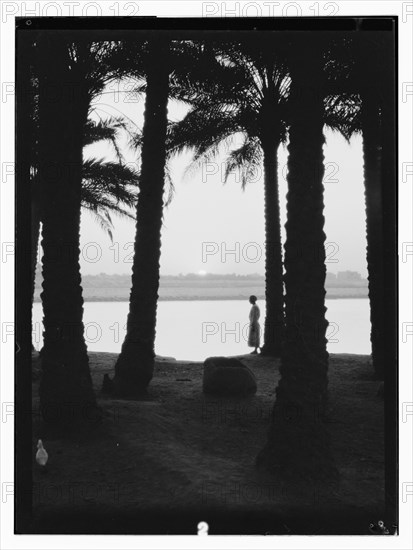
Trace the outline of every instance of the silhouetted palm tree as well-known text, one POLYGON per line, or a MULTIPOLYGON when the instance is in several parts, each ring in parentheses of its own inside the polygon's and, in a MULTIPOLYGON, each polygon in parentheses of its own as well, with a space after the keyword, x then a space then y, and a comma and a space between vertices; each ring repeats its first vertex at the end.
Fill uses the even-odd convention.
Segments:
POLYGON ((141 158, 140 190, 137 205, 137 216, 135 250, 132 271, 132 285, 127 323, 127 332, 115 367, 114 388, 117 395, 126 397, 135 396, 146 389, 153 375, 155 353, 154 349, 159 278, 159 268, 163 203, 165 180, 167 111, 169 86, 170 62, 170 47, 168 39, 160 37, 149 40, 147 54, 145 58, 146 92, 141 158))
MULTIPOLYGON (((394 191, 395 172, 394 155, 394 101, 391 96, 395 77, 392 71, 392 33, 372 33, 366 32, 358 34, 354 37, 339 40, 334 48, 335 62, 330 62, 330 76, 329 87, 331 92, 330 101, 337 101, 344 98, 350 108, 343 118, 346 133, 348 137, 357 132, 362 133, 363 143, 364 181, 366 214, 367 263, 370 310, 372 356, 374 372, 377 378, 383 379, 385 358, 389 340, 394 338, 391 334, 386 334, 386 304, 394 300, 393 281, 386 289, 385 276, 386 266, 394 265, 394 260, 387 255, 384 246, 384 237, 385 217, 392 207, 383 198, 383 191, 387 189, 391 204, 395 204, 394 191)), ((388 363, 395 360, 389 357, 388 363)))
POLYGON ((46 423, 60 432, 64 430, 94 426, 98 418, 95 414, 96 404, 89 368, 87 350, 84 337, 83 312, 83 303, 79 262, 79 234, 81 201, 82 197, 84 132, 92 99, 102 90, 106 81, 116 75, 113 65, 113 56, 116 52, 116 44, 109 42, 94 42, 77 34, 75 43, 72 36, 63 32, 46 31, 40 35, 36 45, 36 64, 39 87, 39 104, 38 179, 42 200, 42 241, 43 291, 41 295, 43 306, 44 344, 42 352, 42 374, 39 391, 42 414, 46 423))
POLYGON ((285 305, 286 335, 280 367, 281 378, 277 388, 272 423, 269 431, 267 444, 257 458, 257 465, 262 468, 277 472, 290 487, 300 487, 337 480, 338 476, 330 450, 327 431, 323 419, 326 410, 328 377, 328 354, 326 350, 326 330, 328 323, 325 317, 325 241, 323 207, 323 175, 324 113, 323 67, 321 45, 315 37, 306 37, 304 41, 295 36, 290 43, 292 88, 291 93, 291 114, 289 136, 287 215, 285 253, 285 282, 286 290, 285 305))
POLYGON ((225 180, 236 170, 240 171, 242 179, 242 188, 263 169, 264 175, 265 219, 265 275, 266 315, 263 353, 279 356, 283 337, 283 305, 282 254, 279 197, 278 192, 277 153, 280 143, 286 142, 287 106, 290 80, 284 54, 275 40, 270 49, 265 41, 254 40, 254 42, 232 43, 198 46, 199 66, 195 65, 184 75, 177 75, 171 85, 171 96, 191 104, 191 109, 182 121, 170 125, 168 136, 168 152, 171 156, 189 148, 195 152, 192 165, 198 166, 216 156, 223 144, 228 146, 236 136, 242 139, 241 144, 229 153, 226 160, 225 180))
POLYGON ((394 84, 394 74, 392 74, 392 51, 391 36, 371 37, 365 34, 357 44, 359 48, 354 77, 358 83, 361 102, 361 123, 363 142, 364 175, 366 214, 367 262, 368 273, 370 309, 372 357, 375 376, 383 381, 385 373, 384 364, 393 364, 397 357, 391 353, 386 357, 387 350, 393 349, 394 335, 385 328, 392 324, 390 320, 394 311, 386 305, 395 302, 396 266, 395 259, 384 246, 384 230, 391 231, 393 238, 397 239, 393 220, 396 188, 395 184, 394 125, 395 118, 392 91, 394 84), (385 276, 386 270, 393 265, 394 275, 385 276), (386 196, 392 200, 386 202, 386 196))

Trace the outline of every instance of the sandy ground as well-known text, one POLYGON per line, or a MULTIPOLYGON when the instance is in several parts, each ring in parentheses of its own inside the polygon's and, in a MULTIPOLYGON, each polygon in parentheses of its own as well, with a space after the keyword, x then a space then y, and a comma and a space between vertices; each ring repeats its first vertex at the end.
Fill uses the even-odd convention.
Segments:
MULTIPOLYGON (((202 394, 202 363, 176 361, 172 358, 157 358, 155 374, 146 397, 138 401, 115 400, 100 393, 104 373, 111 373, 117 355, 108 353, 90 353, 90 366, 103 420, 99 429, 93 435, 51 440, 44 438, 44 444, 49 454, 49 462, 43 470, 33 459, 34 495, 34 513, 33 532, 76 533, 154 533, 196 534, 199 521, 208 521, 209 533, 316 534, 369 534, 369 523, 379 521, 384 515, 384 453, 383 400, 377 396, 378 382, 373 378, 370 357, 345 354, 330 356, 330 407, 328 428, 331 435, 333 452, 341 477, 341 484, 337 493, 321 497, 316 487, 311 502, 286 494, 281 480, 256 472, 253 461, 265 442, 279 373, 279 360, 247 355, 238 357, 257 375, 258 394, 244 399, 217 398, 202 394)), ((44 436, 39 418, 35 413, 33 433, 33 458, 35 454, 37 438, 44 436)), ((33 410, 38 408, 38 379, 33 382, 33 410)), ((91 421, 85 413, 85 422, 91 421)))

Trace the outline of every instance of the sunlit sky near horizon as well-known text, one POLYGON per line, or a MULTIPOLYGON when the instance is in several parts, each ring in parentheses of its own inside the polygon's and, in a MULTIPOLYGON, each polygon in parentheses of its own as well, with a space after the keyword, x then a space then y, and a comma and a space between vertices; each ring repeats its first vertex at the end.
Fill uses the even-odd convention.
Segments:
MULTIPOLYGON (((181 273, 235 273, 239 274, 264 273, 264 205, 263 178, 259 177, 242 191, 239 179, 235 174, 230 176, 227 183, 223 185, 223 162, 227 154, 224 149, 214 163, 206 164, 196 171, 184 172, 191 160, 190 153, 175 158, 170 165, 175 191, 172 202, 164 211, 164 223, 162 232, 161 275, 173 275, 181 273)), ((356 136, 348 143, 339 134, 326 130, 325 161, 325 223, 327 262, 327 271, 335 273, 346 270, 358 271, 363 277, 367 276, 362 141, 361 136, 356 136)), ((83 274, 113 273, 122 274, 131 272, 135 222, 114 217, 113 244, 89 213, 83 211, 81 226, 81 269, 83 274)), ((117 93, 118 84, 111 84, 95 102, 94 118, 124 115, 141 130, 143 123, 144 98, 136 98, 124 93, 117 93)), ((278 152, 281 219, 283 227, 286 220, 286 175, 287 149, 281 145, 278 152)), ((85 151, 85 157, 92 156, 109 160, 114 156, 109 145, 99 144, 85 151)), ((169 118, 175 120, 182 118, 186 111, 184 107, 171 102, 168 109, 169 118)), ((136 153, 129 149, 125 139, 122 143, 122 150, 127 162, 136 162, 136 153)), ((131 83, 125 82, 126 89, 131 89, 131 83)), ((283 242, 286 236, 282 227, 283 242)))

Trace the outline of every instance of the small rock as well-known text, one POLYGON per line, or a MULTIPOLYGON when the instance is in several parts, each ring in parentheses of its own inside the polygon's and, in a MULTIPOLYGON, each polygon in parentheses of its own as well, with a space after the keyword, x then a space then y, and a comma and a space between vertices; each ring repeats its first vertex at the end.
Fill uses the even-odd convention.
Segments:
POLYGON ((233 358, 219 357, 212 357, 206 359, 204 363, 203 380, 203 392, 206 393, 225 396, 228 395, 237 395, 244 396, 256 393, 257 389, 256 379, 252 371, 237 359, 233 358))

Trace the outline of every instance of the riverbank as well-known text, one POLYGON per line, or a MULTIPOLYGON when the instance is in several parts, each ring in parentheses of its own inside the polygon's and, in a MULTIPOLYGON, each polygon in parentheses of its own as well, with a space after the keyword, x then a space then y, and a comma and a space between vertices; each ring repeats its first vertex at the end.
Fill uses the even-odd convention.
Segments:
MULTIPOLYGON (((209 533, 336 534, 369 534, 369 524, 384 517, 384 461, 383 402, 377 395, 378 382, 373 378, 370 356, 339 354, 330 356, 330 406, 328 424, 334 456, 341 475, 341 484, 338 491, 322 497, 316 492, 310 505, 284 493, 278 479, 256 473, 253 460, 265 442, 275 396, 275 387, 279 378, 279 360, 247 355, 238 357, 257 375, 258 394, 244 399, 218 399, 202 394, 202 363, 157 357, 155 373, 146 398, 138 401, 114 400, 100 393, 104 373, 112 374, 117 355, 109 353, 90 353, 90 368, 102 416, 102 424, 97 432, 86 438, 44 440, 50 458, 46 471, 41 470, 33 460, 35 516, 33 532, 58 533, 196 533, 199 521, 208 521, 209 533)), ((38 416, 34 414, 33 457, 37 438, 44 436, 38 416)), ((33 385, 33 409, 38 408, 38 380, 36 376, 33 385)))
MULTIPOLYGON (((182 287, 183 286, 170 287, 160 287, 159 292, 159 301, 198 301, 209 300, 213 301, 232 300, 247 300, 251 294, 256 295, 259 300, 265 300, 265 295, 264 290, 259 287, 238 285, 221 287, 196 285, 198 286, 182 287)), ((105 288, 83 287, 83 297, 85 302, 129 302, 130 287, 111 287, 105 288)), ((326 299, 363 298, 368 298, 368 290, 366 286, 355 287, 335 287, 327 288, 326 299)), ((34 302, 40 302, 40 296, 41 288, 36 288, 34 296, 34 302)))

